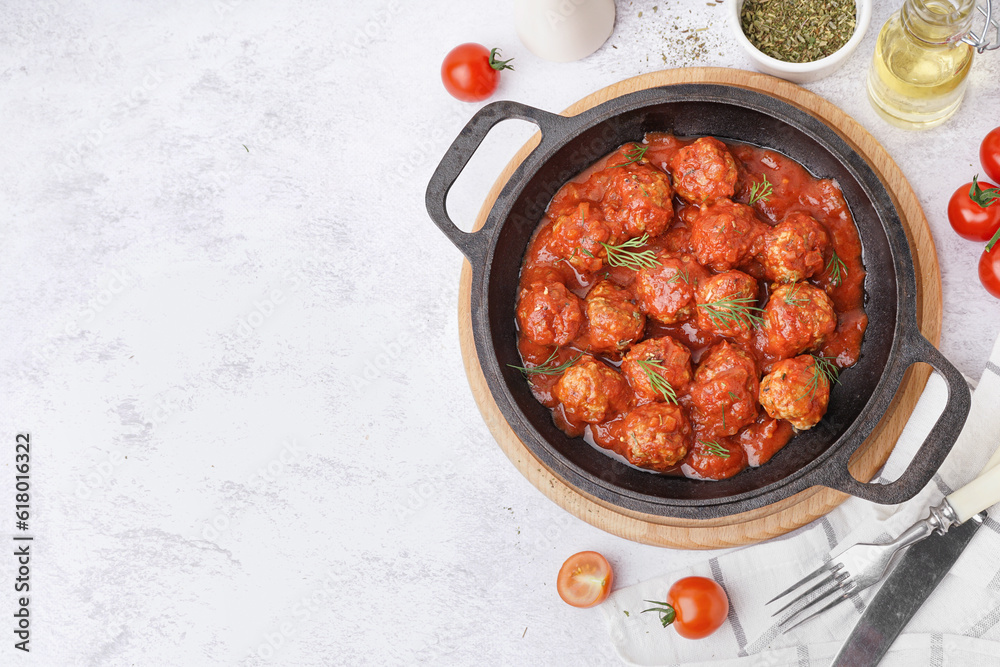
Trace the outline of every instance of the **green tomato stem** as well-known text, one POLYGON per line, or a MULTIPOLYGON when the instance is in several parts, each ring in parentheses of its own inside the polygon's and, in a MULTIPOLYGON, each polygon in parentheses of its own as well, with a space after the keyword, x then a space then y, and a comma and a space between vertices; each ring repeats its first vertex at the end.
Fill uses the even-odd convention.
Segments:
POLYGON ((986 251, 988 252, 992 250, 994 246, 1000 239, 1000 229, 998 229, 986 246, 986 251))
POLYGON ((514 70, 513 66, 508 64, 515 58, 513 58, 506 60, 498 60, 497 55, 501 49, 495 48, 490 51, 489 65, 495 70, 500 71, 505 69, 514 70))
POLYGON ((973 179, 972 185, 970 189, 969 196, 971 200, 982 208, 986 208, 996 202, 1000 197, 1000 188, 991 188, 984 190, 978 185, 978 174, 973 179))
POLYGON ((655 611, 658 613, 661 624, 665 628, 672 624, 676 618, 676 613, 674 607, 668 603, 648 600, 643 600, 645 601, 658 606, 644 610, 640 613, 645 613, 651 611, 655 611))

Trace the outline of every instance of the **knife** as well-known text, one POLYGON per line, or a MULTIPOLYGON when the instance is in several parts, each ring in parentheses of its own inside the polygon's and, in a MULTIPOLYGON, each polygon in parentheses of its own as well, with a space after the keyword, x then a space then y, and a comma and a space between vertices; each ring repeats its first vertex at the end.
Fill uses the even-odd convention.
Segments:
POLYGON ((986 511, 942 534, 936 533, 909 547, 861 616, 859 621, 832 663, 833 667, 850 667, 873 666, 879 663, 908 622, 942 580, 987 518, 986 511))
POLYGON ((931 509, 931 516, 924 521, 935 519, 934 533, 909 547, 900 559, 897 555, 896 565, 866 609, 830 667, 846 667, 877 665, 907 623, 948 572, 988 516, 984 510, 1000 501, 1000 448, 997 448, 976 479, 950 494, 937 506, 931 509))

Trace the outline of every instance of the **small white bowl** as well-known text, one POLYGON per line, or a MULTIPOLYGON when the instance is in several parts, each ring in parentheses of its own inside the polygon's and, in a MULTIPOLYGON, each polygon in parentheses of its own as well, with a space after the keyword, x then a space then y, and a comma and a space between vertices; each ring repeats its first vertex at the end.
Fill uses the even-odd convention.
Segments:
POLYGON ((744 0, 730 0, 728 4, 730 12, 730 24, 736 40, 744 49, 758 70, 796 83, 807 83, 826 77, 837 69, 850 57, 864 37, 870 24, 872 11, 872 0, 855 0, 856 8, 856 25, 854 33, 845 45, 829 56, 807 63, 790 63, 773 58, 758 50, 748 39, 742 30, 740 17, 744 0))

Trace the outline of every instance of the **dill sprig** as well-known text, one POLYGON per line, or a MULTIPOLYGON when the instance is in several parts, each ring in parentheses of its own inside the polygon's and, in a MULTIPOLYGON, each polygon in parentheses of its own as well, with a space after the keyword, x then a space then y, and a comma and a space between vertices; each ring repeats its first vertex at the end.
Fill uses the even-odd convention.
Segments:
POLYGON ((751 187, 749 202, 751 206, 758 202, 767 202, 773 194, 773 190, 772 185, 766 176, 762 176, 763 180, 764 181, 755 183, 751 187))
POLYGON ((845 264, 834 250, 830 259, 826 267, 827 272, 830 274, 832 284, 839 287, 843 283, 843 278, 847 276, 848 272, 845 264))
POLYGON ((626 241, 617 245, 612 245, 600 242, 607 252, 607 261, 611 266, 622 267, 627 267, 637 271, 644 268, 652 268, 660 265, 660 261, 656 258, 656 254, 652 249, 648 249, 640 251, 635 249, 645 246, 649 239, 648 233, 643 236, 626 241))
POLYGON ((798 293, 800 283, 794 283, 786 292, 784 296, 784 301, 789 305, 796 307, 802 306, 804 304, 809 300, 806 297, 798 293))
POLYGON ((699 440, 698 442, 702 445, 705 452, 720 458, 730 458, 730 452, 722 445, 716 441, 703 441, 699 440))
POLYGON ((834 364, 836 357, 829 357, 821 355, 810 355, 814 358, 815 366, 819 372, 826 376, 828 380, 831 384, 839 384, 839 367, 834 364))
POLYGON ((671 284, 680 281, 690 285, 690 277, 689 272, 682 271, 678 270, 671 278, 666 281, 666 284, 671 284))
POLYGON ((648 359, 646 360, 640 360, 637 362, 653 388, 656 391, 669 403, 677 404, 677 399, 676 392, 668 381, 658 373, 655 369, 666 371, 660 359, 648 359))
POLYGON ((627 159, 627 161, 620 164, 613 165, 612 168, 621 167, 638 162, 643 159, 648 149, 648 146, 637 144, 633 144, 633 148, 623 154, 627 159))
POLYGON ((564 372, 578 360, 582 357, 582 353, 571 359, 557 365, 554 364, 559 351, 558 347, 542 364, 529 368, 508 364, 508 366, 520 371, 526 375, 536 374, 547 375, 558 375, 564 372))
POLYGON ((743 325, 753 329, 764 320, 760 314, 764 310, 755 306, 756 301, 754 297, 746 296, 723 299, 698 305, 710 319, 717 328, 733 328, 743 325))
POLYGON ((833 363, 834 357, 828 357, 820 355, 810 355, 813 359, 812 374, 803 397, 807 396, 812 397, 819 385, 821 377, 825 377, 829 384, 839 384, 839 368, 833 363))

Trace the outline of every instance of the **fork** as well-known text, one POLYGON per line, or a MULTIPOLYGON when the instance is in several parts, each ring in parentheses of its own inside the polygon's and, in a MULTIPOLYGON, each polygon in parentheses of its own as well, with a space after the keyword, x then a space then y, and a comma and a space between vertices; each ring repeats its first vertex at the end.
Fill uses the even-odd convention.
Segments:
POLYGON ((1000 500, 1000 448, 974 480, 950 494, 937 505, 930 508, 928 517, 914 524, 891 542, 884 544, 855 544, 770 600, 766 605, 774 603, 818 578, 818 582, 786 603, 771 616, 778 616, 790 608, 791 612, 777 624, 784 633, 848 599, 853 595, 881 581, 895 563, 896 559, 906 548, 936 532, 943 534, 952 527, 962 523, 1000 500), (804 616, 802 614, 825 601, 825 605, 804 616))

